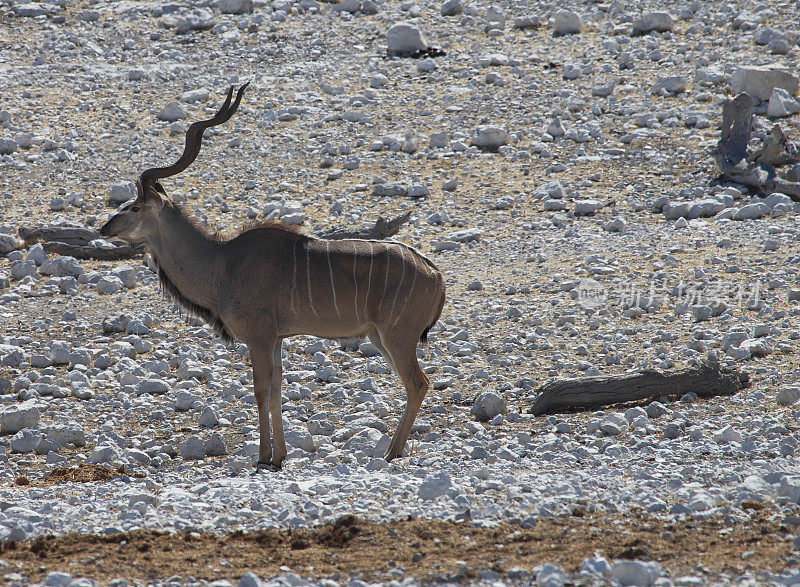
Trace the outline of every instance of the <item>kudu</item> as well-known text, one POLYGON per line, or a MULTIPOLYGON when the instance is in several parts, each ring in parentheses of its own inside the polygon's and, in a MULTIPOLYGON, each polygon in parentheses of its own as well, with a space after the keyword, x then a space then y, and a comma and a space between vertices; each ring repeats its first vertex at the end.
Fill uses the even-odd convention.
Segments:
POLYGON ((144 170, 137 182, 137 199, 125 204, 100 230, 102 235, 145 245, 156 263, 163 289, 177 303, 214 326, 218 334, 228 341, 239 339, 249 347, 260 430, 259 465, 279 469, 287 453, 281 415, 282 339, 304 333, 333 339, 367 336, 403 382, 408 396, 405 410, 388 448, 386 460, 401 456, 412 426, 430 383, 417 362, 416 349, 440 316, 445 300, 444 278, 432 262, 409 246, 390 241, 318 239, 278 222, 263 222, 226 239, 207 234, 169 199, 158 180, 175 175, 187 168, 199 154, 204 129, 226 122, 237 109, 247 84, 240 87, 232 104, 232 86, 223 105, 213 118, 193 123, 187 130, 183 155, 171 166, 144 170))

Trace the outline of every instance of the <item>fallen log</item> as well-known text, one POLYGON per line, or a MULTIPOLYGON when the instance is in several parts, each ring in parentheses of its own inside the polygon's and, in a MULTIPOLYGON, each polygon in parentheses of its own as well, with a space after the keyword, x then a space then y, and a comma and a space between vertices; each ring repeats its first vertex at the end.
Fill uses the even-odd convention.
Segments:
MULTIPOLYGON (((21 227, 18 233, 28 246, 40 241, 45 250, 56 254, 70 256, 81 259, 93 259, 107 261, 129 259, 145 253, 145 247, 114 242, 109 246, 98 246, 97 241, 104 238, 95 230, 82 227, 49 225, 40 227, 21 227)), ((316 236, 329 239, 342 239, 351 238, 381 240, 395 235, 410 218, 410 211, 390 220, 379 217, 374 224, 355 229, 331 229, 320 232, 316 236)))
POLYGON ((764 196, 776 192, 785 194, 796 201, 800 201, 800 183, 781 176, 777 167, 791 165, 800 161, 800 149, 796 143, 789 141, 778 125, 774 125, 762 145, 748 152, 753 124, 753 101, 747 93, 741 93, 732 100, 727 100, 723 106, 723 116, 720 139, 717 144, 714 156, 723 178, 750 187, 764 196))
POLYGON ((570 379, 558 379, 545 383, 535 390, 538 394, 528 413, 540 415, 596 408, 615 404, 646 401, 665 396, 680 396, 692 392, 703 398, 732 395, 749 385, 749 375, 744 372, 714 364, 702 363, 698 366, 686 368, 670 373, 653 370, 615 376, 598 376, 570 379))

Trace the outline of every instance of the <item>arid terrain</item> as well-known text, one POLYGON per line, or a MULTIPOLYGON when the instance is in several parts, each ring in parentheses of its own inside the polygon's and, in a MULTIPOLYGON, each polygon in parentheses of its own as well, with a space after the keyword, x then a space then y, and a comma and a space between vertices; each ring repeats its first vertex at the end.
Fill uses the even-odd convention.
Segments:
MULTIPOLYGON (((754 96, 753 147, 778 124, 790 141, 800 141, 797 5, 792 2, 528 2, 345 0, 337 5, 314 0, 0 1, 0 540, 0 574, 10 584, 156 583, 238 585, 481 582, 516 584, 800 584, 800 373, 797 344, 800 339, 800 205, 785 194, 762 194, 721 176, 714 157, 724 104, 742 91, 754 96), (253 220, 282 220, 314 235, 331 228, 353 229, 410 211, 410 219, 393 238, 426 254, 444 274, 448 293, 444 312, 417 355, 432 383, 403 456, 389 464, 381 457, 406 402, 401 383, 369 342, 292 337, 283 346, 283 416, 290 453, 281 472, 255 471, 259 435, 248 348, 218 339, 211 328, 166 300, 150 259, 77 259, 23 236, 43 225, 97 229, 136 191, 133 182, 144 169, 176 161, 190 123, 214 115, 228 87, 251 82, 233 119, 205 132, 201 154, 188 170, 162 182, 166 191, 204 230, 232 236, 253 220), (555 378, 614 376, 654 369, 669 373, 704 362, 745 372, 750 385, 730 396, 667 395, 637 403, 540 416, 529 413, 540 385, 555 378)), ((781 172, 800 181, 800 167, 791 153, 781 172)))

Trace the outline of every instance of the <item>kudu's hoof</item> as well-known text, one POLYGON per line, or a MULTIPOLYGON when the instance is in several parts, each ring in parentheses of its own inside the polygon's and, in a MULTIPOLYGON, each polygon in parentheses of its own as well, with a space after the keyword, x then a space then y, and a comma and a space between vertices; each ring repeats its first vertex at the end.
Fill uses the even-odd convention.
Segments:
POLYGON ((256 465, 256 473, 265 472, 263 471, 273 472, 277 472, 281 470, 281 465, 276 465, 269 461, 265 462, 259 461, 256 465))

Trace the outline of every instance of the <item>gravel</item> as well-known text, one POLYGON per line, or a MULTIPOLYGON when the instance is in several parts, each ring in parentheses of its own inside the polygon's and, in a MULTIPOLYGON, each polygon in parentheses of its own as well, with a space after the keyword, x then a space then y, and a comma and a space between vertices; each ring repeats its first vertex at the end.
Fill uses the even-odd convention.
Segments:
MULTIPOLYGON (((792 141, 798 138, 796 13, 788 4, 698 3, 665 7, 662 3, 372 3, 258 2, 225 0, 157 5, 134 3, 10 3, 1 8, 10 25, 0 81, 14 100, 0 108, 0 541, 71 531, 109 533, 140 528, 216 531, 315 526, 349 512, 377 521, 411 516, 530 526, 543 516, 570 515, 574 508, 671 519, 719 516, 734 524, 749 519, 751 505, 794 529, 800 496, 796 347, 800 337, 797 247, 800 227, 797 203, 780 194, 751 195, 746 186, 721 182, 709 152, 717 143, 723 101, 744 90, 757 99, 754 135, 764 138, 777 121, 792 141), (449 299, 419 358, 432 383, 403 458, 387 464, 382 458, 406 401, 399 382, 371 344, 292 336, 283 347, 283 415, 290 452, 282 472, 253 474, 259 438, 248 350, 215 338, 212 328, 182 315, 163 298, 151 262, 81 260, 20 241, 18 229, 41 223, 98 227, 118 205, 137 195, 132 179, 144 168, 171 163, 178 156, 188 124, 214 113, 227 86, 253 80, 236 117, 204 135, 203 152, 191 168, 162 184, 207 230, 230 233, 249 221, 280 219, 312 231, 363 224, 410 211, 412 220, 394 237, 428 254, 445 273, 449 299), (528 414, 535 388, 550 378, 621 374, 638 369, 673 370, 708 358, 748 371, 753 385, 735 396, 707 399, 665 397, 641 406, 539 417, 528 414), (36 487, 55 467, 89 463, 127 471, 106 483, 36 487), (135 504, 146 495, 146 516, 135 504), (21 475, 35 483, 14 486, 21 475)), ((645 559, 624 563, 598 557, 584 561, 585 572, 624 584, 644 584, 675 575, 645 559)), ((554 558, 535 575, 543 585, 575 580, 554 558)), ((694 576, 721 582, 780 580, 746 568, 740 576, 694 576)))

